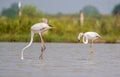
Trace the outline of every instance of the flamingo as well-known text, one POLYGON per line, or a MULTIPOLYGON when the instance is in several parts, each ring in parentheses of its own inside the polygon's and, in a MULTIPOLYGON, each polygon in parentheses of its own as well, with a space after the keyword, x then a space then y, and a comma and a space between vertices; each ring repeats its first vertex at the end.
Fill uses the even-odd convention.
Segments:
POLYGON ((91 40, 91 46, 90 44, 91 52, 92 54, 93 52, 93 41, 99 38, 101 38, 101 37, 98 33, 94 32, 88 32, 82 33, 83 32, 79 33, 78 38, 79 41, 82 36, 83 38, 83 42, 84 44, 88 44, 88 40, 91 40))
POLYGON ((48 20, 46 18, 42 18, 42 22, 41 23, 37 23, 32 26, 31 29, 31 39, 28 45, 23 48, 21 52, 21 60, 25 59, 24 58, 23 54, 25 49, 31 46, 31 45, 33 41, 34 34, 37 33, 40 35, 41 43, 41 55, 39 56, 39 60, 41 58, 42 60, 43 56, 42 57, 44 50, 45 52, 46 47, 44 41, 42 37, 42 33, 45 31, 47 31, 47 30, 52 28, 52 26, 47 24, 48 20))

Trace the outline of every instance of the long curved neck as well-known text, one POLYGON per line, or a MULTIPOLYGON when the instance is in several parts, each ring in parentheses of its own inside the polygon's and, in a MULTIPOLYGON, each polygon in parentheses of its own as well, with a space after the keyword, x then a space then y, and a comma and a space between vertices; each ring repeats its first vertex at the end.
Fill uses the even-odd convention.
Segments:
POLYGON ((88 43, 88 38, 85 36, 83 36, 83 43, 86 44, 88 43))
POLYGON ((78 40, 80 40, 80 36, 81 37, 79 33, 78 38, 78 40))
POLYGON ((34 34, 31 30, 31 38, 30 42, 27 46, 22 49, 21 54, 21 59, 23 60, 24 59, 23 54, 25 49, 31 46, 31 45, 33 41, 34 34))

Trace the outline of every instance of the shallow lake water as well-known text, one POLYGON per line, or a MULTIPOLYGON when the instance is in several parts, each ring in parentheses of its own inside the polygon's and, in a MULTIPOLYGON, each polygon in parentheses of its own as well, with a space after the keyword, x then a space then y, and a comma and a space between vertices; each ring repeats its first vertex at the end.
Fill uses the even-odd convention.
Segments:
POLYGON ((43 58, 44 56, 43 60, 39 60, 40 50, 41 47, 40 43, 33 43, 32 46, 25 50, 24 55, 25 60, 21 60, 20 57, 21 49, 27 45, 29 43, 6 43, 2 42, 4 43, 0 43, 0 77, 120 77, 120 44, 94 44, 94 53, 90 53, 90 46, 88 43, 87 45, 78 43, 46 43, 46 47, 47 47, 46 51, 44 53, 43 58))

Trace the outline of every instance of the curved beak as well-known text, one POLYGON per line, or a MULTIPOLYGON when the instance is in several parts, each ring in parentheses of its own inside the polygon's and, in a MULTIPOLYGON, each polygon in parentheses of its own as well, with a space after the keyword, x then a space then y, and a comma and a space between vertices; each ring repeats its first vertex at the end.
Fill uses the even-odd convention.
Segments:
POLYGON ((50 28, 48 29, 54 28, 52 25, 49 25, 50 28))
POLYGON ((50 25, 48 26, 52 27, 54 26, 50 25))

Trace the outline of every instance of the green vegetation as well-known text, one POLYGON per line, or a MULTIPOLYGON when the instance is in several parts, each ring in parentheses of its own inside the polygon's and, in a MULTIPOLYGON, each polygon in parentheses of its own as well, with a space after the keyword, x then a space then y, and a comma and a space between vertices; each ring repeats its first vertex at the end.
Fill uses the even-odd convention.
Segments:
MULTIPOLYGON (((2 15, 0 18, 0 40, 1 42, 5 41, 10 42, 26 42, 30 41, 30 27, 34 24, 40 22, 43 17, 48 18, 49 22, 49 24, 53 25, 54 27, 53 29, 49 30, 47 34, 44 34, 43 38, 48 42, 79 42, 77 41, 77 37, 79 33, 79 32, 94 31, 98 33, 102 36, 102 39, 98 40, 97 42, 115 43, 120 41, 120 16, 118 12, 117 15, 113 14, 114 15, 109 15, 91 14, 85 14, 84 23, 84 25, 82 26, 80 26, 79 14, 66 14, 68 15, 63 14, 51 15, 46 14, 46 16, 43 12, 39 11, 38 10, 36 7, 28 5, 23 6, 22 9, 22 16, 20 17, 17 16, 16 7, 14 3, 11 7, 5 10, 3 8, 2 15), (8 13, 12 10, 13 11, 12 13, 8 13), (12 9, 12 7, 15 7, 15 8, 12 9)), ((37 42, 39 42, 39 35, 35 35, 34 41, 37 42)), ((92 13, 91 10, 90 12, 92 13)))
POLYGON ((115 6, 112 13, 115 15, 119 14, 120 16, 120 4, 119 4, 115 6))
POLYGON ((100 13, 96 7, 89 5, 90 6, 85 6, 83 9, 84 14, 91 15, 99 15, 100 13))
MULTIPOLYGON (((49 19, 49 24, 53 25, 54 27, 53 29, 49 30, 47 34, 44 35, 44 37, 45 41, 50 42, 77 42, 77 37, 79 33, 79 32, 94 31, 98 32, 102 37, 102 41, 103 40, 108 43, 114 43, 118 40, 120 40, 120 15, 119 17, 111 16, 104 16, 96 17, 96 18, 93 16, 87 16, 85 17, 84 26, 82 27, 80 27, 79 20, 79 15, 75 14, 76 15, 64 15, 60 16, 54 15, 55 16, 46 15, 45 17, 49 19)), ((12 19, 5 17, 0 17, 0 41, 17 42, 26 42, 30 41, 30 27, 35 23, 40 22, 42 17, 41 18, 37 17, 33 18, 34 17, 22 16, 21 17, 17 17, 12 19)), ((38 42, 39 40, 39 35, 35 35, 34 41, 38 42)))
POLYGON ((17 16, 17 10, 18 12, 17 7, 18 9, 17 4, 18 3, 14 3, 9 7, 11 8, 4 8, 1 14, 6 16, 9 17, 13 17, 17 16))

